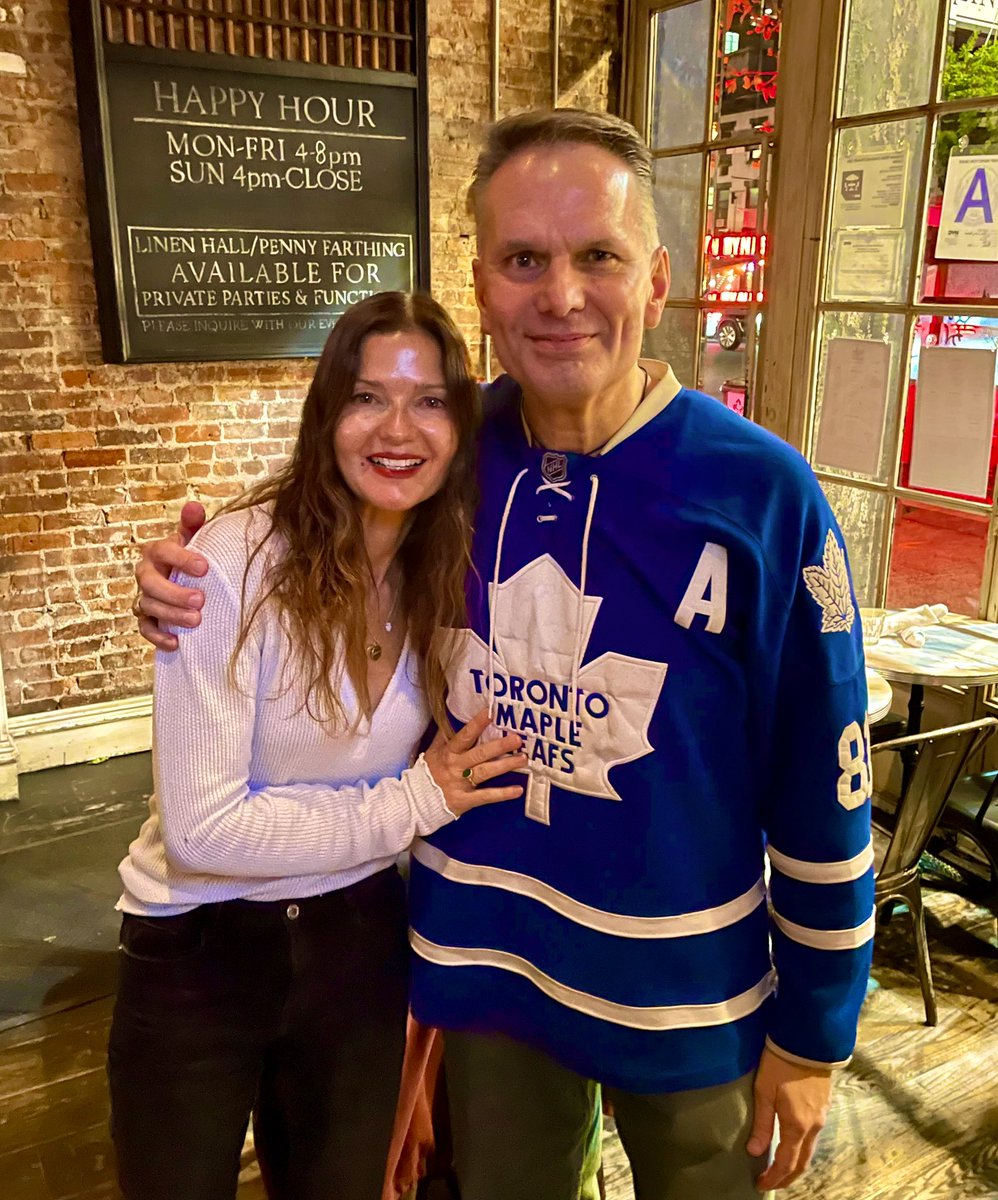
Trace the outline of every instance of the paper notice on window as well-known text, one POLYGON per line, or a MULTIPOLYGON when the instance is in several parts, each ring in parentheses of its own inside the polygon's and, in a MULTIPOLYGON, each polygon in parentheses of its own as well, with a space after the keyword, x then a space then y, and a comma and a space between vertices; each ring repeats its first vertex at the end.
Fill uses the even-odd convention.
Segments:
POLYGON ((833 223, 836 228, 863 226, 903 228, 910 153, 906 147, 898 150, 840 156, 837 163, 838 174, 833 223))
POLYGON ((996 351, 984 348, 933 347, 922 350, 919 361, 909 482, 909 486, 972 496, 984 496, 986 492, 994 421, 996 351))
POLYGON ((961 155, 953 153, 948 161, 935 255, 937 259, 954 259, 976 261, 998 261, 998 155, 961 155))
POLYGON ((826 346, 823 395, 814 461, 819 465, 875 477, 879 473, 888 400, 891 347, 883 341, 834 337, 826 346))
POLYGON ((831 300, 900 300, 904 230, 864 230, 842 229, 834 231, 831 250, 830 277, 827 298, 831 300))

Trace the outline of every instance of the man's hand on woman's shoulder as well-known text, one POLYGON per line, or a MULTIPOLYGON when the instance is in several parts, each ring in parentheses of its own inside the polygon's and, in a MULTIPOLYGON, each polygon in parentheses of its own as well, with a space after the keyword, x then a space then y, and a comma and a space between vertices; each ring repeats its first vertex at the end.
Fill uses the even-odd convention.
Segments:
POLYGON ((169 575, 176 569, 193 576, 205 575, 208 563, 201 555, 186 549, 187 544, 205 522, 205 510, 199 502, 188 502, 183 507, 177 530, 166 538, 144 545, 134 573, 139 591, 132 609, 138 619, 140 634, 160 650, 171 651, 178 648, 177 637, 165 631, 160 624, 193 627, 200 624, 204 593, 171 582, 169 575))

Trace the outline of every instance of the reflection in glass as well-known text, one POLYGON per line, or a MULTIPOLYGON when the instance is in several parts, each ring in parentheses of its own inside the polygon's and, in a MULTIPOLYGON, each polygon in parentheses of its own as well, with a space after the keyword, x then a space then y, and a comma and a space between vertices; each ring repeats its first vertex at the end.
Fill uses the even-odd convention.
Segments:
POLYGON ((702 180, 702 156, 697 153, 659 159, 655 161, 653 186, 660 237, 669 250, 672 274, 671 293, 674 298, 693 299, 697 297, 699 276, 702 180))
POLYGON ((928 102, 939 0, 851 0, 846 38, 845 63, 840 100, 840 115, 847 116, 914 106, 928 102))
POLYGON ((722 401, 735 411, 744 414, 747 394, 747 358, 745 340, 745 316, 718 310, 709 310, 705 312, 700 349, 698 388, 722 401))
POLYGON ((861 607, 877 606, 877 582, 879 577, 886 505, 886 498, 882 493, 822 480, 821 485, 841 527, 850 563, 855 592, 861 607))
POLYGON ((902 302, 907 298, 912 241, 916 228, 918 191, 916 185, 925 128, 923 117, 843 129, 837 137, 825 281, 826 301, 875 301, 902 302))
POLYGON ((695 365, 699 315, 696 310, 667 307, 658 327, 645 333, 643 355, 668 362, 672 367, 680 383, 688 387, 695 378, 695 365))
MULTIPOLYGON (((895 444, 893 433, 897 426, 898 394, 898 374, 901 368, 901 349, 904 339, 904 316, 872 313, 828 312, 823 317, 819 341, 817 378, 815 392, 811 460, 816 468, 847 478, 874 480, 883 483, 887 482, 895 461, 895 444), (879 464, 874 472, 852 470, 820 460, 819 450, 827 447, 829 441, 821 436, 824 408, 829 346, 838 339, 855 339, 865 343, 875 342, 889 347, 889 365, 887 374, 886 405, 881 407, 880 398, 869 397, 860 407, 870 418, 870 427, 857 431, 859 435, 873 439, 880 445, 879 464), (874 419, 879 423, 880 413, 885 413, 885 419, 880 427, 874 427, 874 419)), ((854 396, 841 398, 847 404, 854 396)))
POLYGON ((736 411, 743 412, 748 373, 746 346, 752 304, 764 301, 763 280, 766 253, 765 210, 760 208, 759 167, 761 147, 748 145, 710 152, 704 249, 702 298, 711 305, 705 312, 698 387, 719 398, 736 411))
POLYGON ((668 148, 702 142, 704 138, 709 63, 711 52, 712 17, 710 0, 697 0, 691 4, 657 13, 652 19, 652 54, 651 145, 653 149, 668 148))
POLYGON ((721 25, 718 41, 712 134, 713 138, 727 138, 752 132, 771 133, 774 127, 782 8, 780 0, 741 0, 736 4, 730 3, 718 5, 721 25))
MULTIPOLYGON (((963 206, 954 195, 950 205, 957 211, 944 214, 945 182, 952 157, 955 169, 963 174, 964 158, 998 155, 998 107, 949 114, 939 119, 937 127, 928 190, 927 232, 920 294, 922 299, 989 299, 998 297, 998 262, 956 257, 967 240, 956 229, 955 218, 963 206)), ((990 169, 976 187, 970 175, 970 187, 960 190, 971 193, 963 221, 964 227, 970 230, 987 205, 998 205, 998 174, 990 169)))
MULTIPOLYGON (((762 146, 732 146, 726 150, 711 150, 708 165, 707 209, 707 232, 723 239, 730 234, 764 233, 765 227, 765 213, 759 210, 759 164, 762 159, 762 146)), ((729 238, 713 247, 715 257, 740 258, 763 258, 766 245, 757 245, 750 239, 739 242, 729 238)))
MULTIPOLYGON (((905 399, 901 457, 899 471, 899 484, 909 486, 910 471, 920 354, 924 347, 941 347, 998 350, 998 318, 977 316, 945 316, 934 314, 921 317, 915 323, 909 366, 909 378, 905 399)), ((991 502, 993 496, 998 455, 998 425, 990 449, 987 489, 985 496, 951 492, 935 492, 931 489, 921 487, 917 490, 934 494, 955 496, 959 498, 991 502)))
POLYGON ((988 517, 955 512, 932 506, 897 501, 887 592, 887 606, 901 608, 944 602, 951 611, 975 617, 979 615, 981 588, 987 543, 988 517))
POLYGON ((945 101, 998 95, 998 44, 995 40, 995 15, 993 3, 981 3, 975 4, 957 3, 950 6, 944 63, 940 79, 940 98, 945 101))

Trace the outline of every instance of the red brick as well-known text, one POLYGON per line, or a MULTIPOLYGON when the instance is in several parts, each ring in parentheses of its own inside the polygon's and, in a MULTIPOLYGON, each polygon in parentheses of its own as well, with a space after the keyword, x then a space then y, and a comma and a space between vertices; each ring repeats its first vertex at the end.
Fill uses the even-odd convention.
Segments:
POLYGON ((65 457, 66 467, 92 467, 112 465, 126 462, 126 454, 123 449, 107 448, 79 450, 67 450, 65 457))
POLYGON ((221 432, 220 426, 216 424, 203 424, 201 425, 178 425, 175 430, 175 440, 180 443, 203 442, 214 442, 219 439, 221 432))
POLYGON ((50 193, 57 193, 65 188, 66 182, 64 177, 54 174, 41 173, 25 174, 10 171, 6 171, 4 175, 4 184, 7 190, 12 193, 28 193, 34 195, 40 195, 50 193))
POLYGON ((96 446, 96 437, 92 432, 66 431, 34 433, 31 437, 31 446, 33 450, 55 449, 60 450, 77 450, 96 446))
POLYGON ((38 532, 41 527, 41 518, 33 513, 14 516, 0 515, 0 536, 10 534, 38 532))
POLYGON ((8 240, 0 242, 0 252, 2 252, 3 259, 9 262, 25 262, 29 260, 38 260, 44 258, 46 253, 46 243, 40 239, 32 239, 8 240))

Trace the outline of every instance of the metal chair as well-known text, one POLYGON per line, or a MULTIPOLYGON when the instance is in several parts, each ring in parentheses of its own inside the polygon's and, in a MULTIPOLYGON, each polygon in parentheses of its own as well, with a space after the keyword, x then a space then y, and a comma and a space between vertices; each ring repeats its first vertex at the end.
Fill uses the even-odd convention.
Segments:
POLYGON ((925 927, 918 865, 954 785, 961 776, 969 759, 998 730, 998 718, 987 717, 964 724, 926 731, 873 745, 872 752, 913 750, 917 752, 916 763, 907 788, 897 806, 892 825, 877 819, 883 813, 874 806, 874 824, 891 835, 876 876, 875 903, 878 913, 887 905, 900 901, 906 904, 912 920, 916 949, 916 965, 924 1003, 927 1025, 933 1026, 938 1022, 925 927))
POLYGON ((962 835, 974 845, 981 856, 989 873, 989 882, 984 886, 993 899, 998 899, 998 774, 997 772, 982 800, 970 794, 951 795, 941 818, 939 831, 946 838, 947 846, 939 853, 948 862, 950 848, 956 850, 955 838, 962 835))

